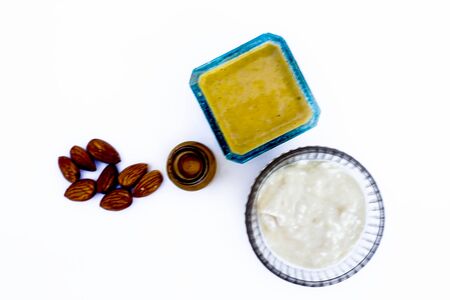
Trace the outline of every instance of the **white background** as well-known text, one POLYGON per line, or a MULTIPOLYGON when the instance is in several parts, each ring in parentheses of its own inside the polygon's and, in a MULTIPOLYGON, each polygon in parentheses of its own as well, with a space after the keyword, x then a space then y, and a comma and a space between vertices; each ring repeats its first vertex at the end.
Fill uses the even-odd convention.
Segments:
MULTIPOLYGON (((449 188, 450 72, 450 10, 446 1, 274 1, 96 1, 3 1, 0 7, 0 299, 377 299, 383 297, 448 299, 450 205, 449 188), (335 147, 352 155, 366 166, 378 182, 386 207, 386 231, 380 247, 371 262, 353 277, 339 284, 324 288, 307 288, 286 282, 273 275, 258 261, 249 244, 244 225, 244 208, 252 181, 266 164, 285 151, 307 145, 319 145, 335 147), (265 32, 280 34, 287 40, 322 110, 321 120, 316 128, 242 165, 225 160, 188 85, 190 70, 265 32), (100 195, 84 203, 71 202, 62 196, 68 184, 57 169, 57 156, 66 155, 73 144, 84 145, 95 136, 107 140, 118 149, 122 157, 121 168, 133 163, 146 162, 165 173, 166 157, 173 146, 185 140, 195 140, 210 146, 218 159, 218 171, 214 180, 206 189, 196 192, 186 192, 175 187, 167 178, 159 190, 149 197, 137 199, 129 209, 116 213, 99 208, 100 195)), ((86 175, 95 179, 99 172, 86 175)))

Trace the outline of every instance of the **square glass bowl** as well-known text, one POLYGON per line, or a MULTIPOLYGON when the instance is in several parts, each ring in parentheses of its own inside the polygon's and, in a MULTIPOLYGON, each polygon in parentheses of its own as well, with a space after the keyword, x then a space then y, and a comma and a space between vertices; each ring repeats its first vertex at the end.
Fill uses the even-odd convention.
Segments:
POLYGON ((190 81, 190 85, 217 139, 226 158, 239 163, 243 163, 280 144, 316 126, 320 114, 320 110, 288 46, 282 37, 269 33, 265 33, 203 65, 193 70, 190 81))

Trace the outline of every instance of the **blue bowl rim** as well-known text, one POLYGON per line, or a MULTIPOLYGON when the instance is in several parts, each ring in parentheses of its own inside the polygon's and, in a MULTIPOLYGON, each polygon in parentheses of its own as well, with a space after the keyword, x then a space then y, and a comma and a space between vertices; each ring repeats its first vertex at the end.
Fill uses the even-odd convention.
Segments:
POLYGON ((253 158, 295 137, 316 126, 320 115, 320 109, 296 61, 285 40, 280 36, 270 33, 265 33, 222 55, 194 69, 190 79, 190 86, 210 126, 213 131, 222 150, 227 159, 240 163, 244 163, 253 158), (227 143, 220 129, 212 111, 208 104, 204 95, 199 85, 199 78, 206 72, 226 62, 231 60, 252 49, 267 42, 271 42, 279 46, 289 65, 300 88, 304 95, 306 100, 312 111, 312 116, 308 122, 268 142, 244 154, 233 153, 227 143))

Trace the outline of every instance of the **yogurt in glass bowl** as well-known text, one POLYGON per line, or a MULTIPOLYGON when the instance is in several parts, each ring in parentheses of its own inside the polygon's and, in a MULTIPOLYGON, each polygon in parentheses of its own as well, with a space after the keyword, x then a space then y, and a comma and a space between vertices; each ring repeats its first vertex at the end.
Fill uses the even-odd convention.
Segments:
POLYGON ((352 157, 340 151, 324 147, 306 147, 294 150, 282 155, 267 166, 256 179, 250 193, 246 211, 246 221, 247 231, 251 245, 257 256, 268 269, 281 278, 296 284, 316 287, 334 284, 346 279, 358 272, 372 257, 379 245, 384 229, 384 209, 381 195, 373 178, 365 168, 352 157))

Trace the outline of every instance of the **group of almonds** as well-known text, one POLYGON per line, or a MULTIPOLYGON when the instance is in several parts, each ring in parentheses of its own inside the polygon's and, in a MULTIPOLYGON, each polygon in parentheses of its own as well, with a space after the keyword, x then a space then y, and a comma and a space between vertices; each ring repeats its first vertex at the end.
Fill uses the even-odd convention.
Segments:
POLYGON ((162 174, 158 170, 148 171, 148 165, 144 163, 140 163, 129 166, 119 173, 116 164, 121 161, 119 153, 108 143, 100 139, 92 139, 87 145, 86 150, 78 146, 73 146, 70 151, 70 158, 66 156, 59 157, 58 161, 59 167, 63 175, 68 181, 72 183, 67 189, 64 196, 73 201, 85 201, 91 199, 97 192, 105 195, 100 202, 100 206, 107 210, 118 211, 129 207, 132 203, 134 197, 144 197, 149 195, 158 189, 161 184, 163 179, 162 174), (97 171, 95 160, 108 164, 103 170, 96 181, 91 179, 80 179, 80 169, 88 171, 97 171))

